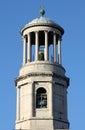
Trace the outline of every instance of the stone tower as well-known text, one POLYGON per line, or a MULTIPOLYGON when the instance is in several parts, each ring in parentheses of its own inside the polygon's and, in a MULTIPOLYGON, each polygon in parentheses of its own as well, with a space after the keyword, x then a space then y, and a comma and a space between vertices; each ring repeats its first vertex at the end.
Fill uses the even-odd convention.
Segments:
POLYGON ((51 20, 47 18, 43 17, 45 12, 42 8, 40 11, 41 16, 40 17, 33 20, 26 25, 21 29, 21 34, 23 38, 23 65, 20 70, 19 73, 19 77, 15 78, 15 82, 17 90, 17 108, 15 129, 28 130, 58 130, 62 129, 67 130, 69 129, 69 125, 67 111, 67 90, 69 83, 69 78, 65 76, 65 70, 61 63, 61 42, 62 36, 64 33, 64 29, 60 26, 51 20))

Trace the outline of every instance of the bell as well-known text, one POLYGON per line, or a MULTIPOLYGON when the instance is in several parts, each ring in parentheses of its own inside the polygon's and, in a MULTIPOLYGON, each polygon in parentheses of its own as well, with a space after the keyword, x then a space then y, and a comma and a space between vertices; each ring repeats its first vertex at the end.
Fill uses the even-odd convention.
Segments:
POLYGON ((40 51, 39 52, 39 60, 44 60, 44 51, 42 50, 40 51))

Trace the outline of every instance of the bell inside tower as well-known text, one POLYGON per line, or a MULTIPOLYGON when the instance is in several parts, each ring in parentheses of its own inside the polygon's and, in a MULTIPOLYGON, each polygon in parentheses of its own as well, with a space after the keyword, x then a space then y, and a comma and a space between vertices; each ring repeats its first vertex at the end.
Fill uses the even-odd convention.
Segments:
POLYGON ((40 31, 42 30, 35 32, 30 32, 27 36, 27 33, 24 37, 24 42, 25 40, 23 47, 24 45, 23 49, 24 47, 23 54, 23 65, 27 63, 27 62, 40 61, 50 61, 56 63, 61 64, 61 36, 58 34, 52 31, 40 31))

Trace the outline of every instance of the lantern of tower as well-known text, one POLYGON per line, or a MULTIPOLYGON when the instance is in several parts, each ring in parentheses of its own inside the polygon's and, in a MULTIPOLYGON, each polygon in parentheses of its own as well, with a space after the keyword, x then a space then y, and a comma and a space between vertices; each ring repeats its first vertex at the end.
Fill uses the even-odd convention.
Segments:
POLYGON ((41 16, 40 17, 33 20, 24 26, 21 30, 21 34, 23 38, 23 65, 20 70, 19 73, 19 77, 17 77, 15 81, 17 90, 17 104, 16 125, 16 129, 20 129, 25 130, 23 129, 30 130, 56 130, 65 129, 63 130, 69 129, 69 125, 67 111, 67 90, 69 83, 69 78, 65 76, 65 70, 63 66, 62 67, 61 46, 61 42, 62 36, 64 33, 64 29, 60 26, 51 20, 45 17, 44 16, 45 11, 42 9, 40 12, 41 16))

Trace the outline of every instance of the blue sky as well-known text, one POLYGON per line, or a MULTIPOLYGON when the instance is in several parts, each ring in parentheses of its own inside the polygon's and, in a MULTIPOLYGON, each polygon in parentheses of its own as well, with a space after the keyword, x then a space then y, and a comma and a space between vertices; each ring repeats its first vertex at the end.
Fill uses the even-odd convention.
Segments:
POLYGON ((70 123, 70 129, 73 130, 82 130, 85 128, 84 123, 85 125, 85 87, 84 83, 85 79, 85 1, 83 0, 51 0, 0 0, 0 76, 0 90, 1 88, 0 95, 0 130, 11 130, 14 128, 14 124, 16 117, 16 88, 14 82, 14 80, 18 75, 19 70, 22 65, 22 46, 23 48, 22 38, 20 34, 20 30, 22 27, 33 19, 39 17, 39 15, 40 5, 44 5, 46 13, 45 16, 46 17, 50 18, 57 23, 63 27, 65 31, 62 42, 62 65, 65 67, 67 76, 70 77, 70 85, 68 89, 68 115, 70 123))

